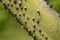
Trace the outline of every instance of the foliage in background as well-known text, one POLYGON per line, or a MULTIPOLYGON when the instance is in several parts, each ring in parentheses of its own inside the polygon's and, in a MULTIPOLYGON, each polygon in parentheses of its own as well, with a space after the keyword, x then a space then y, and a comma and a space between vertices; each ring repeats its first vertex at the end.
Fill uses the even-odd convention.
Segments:
POLYGON ((45 0, 50 4, 48 5, 53 5, 53 9, 55 9, 59 14, 60 12, 60 0, 45 0))

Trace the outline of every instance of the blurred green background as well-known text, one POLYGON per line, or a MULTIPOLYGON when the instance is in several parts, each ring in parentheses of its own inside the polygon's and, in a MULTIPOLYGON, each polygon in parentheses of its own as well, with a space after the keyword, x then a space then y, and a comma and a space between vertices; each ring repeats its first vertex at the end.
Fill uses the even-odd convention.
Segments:
POLYGON ((53 5, 53 9, 55 9, 60 15, 60 0, 45 0, 50 4, 48 5, 53 5))

